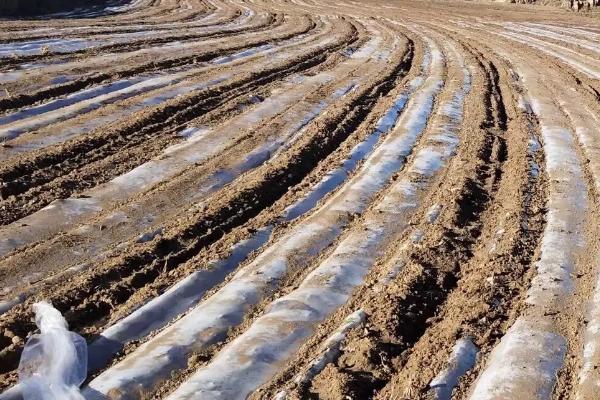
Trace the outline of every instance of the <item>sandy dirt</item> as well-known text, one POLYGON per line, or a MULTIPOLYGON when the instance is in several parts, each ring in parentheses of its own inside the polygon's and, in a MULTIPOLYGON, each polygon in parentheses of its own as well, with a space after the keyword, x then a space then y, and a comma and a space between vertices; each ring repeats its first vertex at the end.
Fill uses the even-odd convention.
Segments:
POLYGON ((88 378, 81 389, 85 399, 473 399, 558 399, 591 400, 600 398, 600 113, 600 20, 597 12, 577 13, 550 6, 472 2, 265 0, 139 0, 107 8, 82 9, 35 20, 0 20, 0 392, 0 400, 20 399, 17 368, 23 345, 36 330, 30 305, 46 299, 63 313, 71 329, 87 338, 89 353, 88 378))

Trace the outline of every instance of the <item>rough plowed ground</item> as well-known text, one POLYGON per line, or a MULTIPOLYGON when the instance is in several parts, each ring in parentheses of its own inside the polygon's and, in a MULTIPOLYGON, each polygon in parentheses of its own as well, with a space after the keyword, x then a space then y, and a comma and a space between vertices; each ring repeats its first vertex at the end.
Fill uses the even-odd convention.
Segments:
POLYGON ((31 20, 0 20, 0 391, 2 400, 21 398, 16 368, 26 339, 36 331, 31 305, 45 298, 63 313, 71 328, 89 341, 88 379, 81 389, 85 399, 559 399, 600 399, 600 24, 596 18, 538 6, 367 0, 137 0, 31 20))

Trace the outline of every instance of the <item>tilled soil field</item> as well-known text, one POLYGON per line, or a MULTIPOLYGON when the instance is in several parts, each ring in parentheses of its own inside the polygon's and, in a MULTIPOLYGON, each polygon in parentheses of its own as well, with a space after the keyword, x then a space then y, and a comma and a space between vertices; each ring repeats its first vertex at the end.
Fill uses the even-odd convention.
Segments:
POLYGON ((36 331, 31 305, 39 300, 49 300, 88 342, 88 379, 81 389, 85 399, 578 399, 600 398, 600 20, 546 7, 372 0, 137 0, 28 20, 0 21, 0 382, 1 400, 21 398, 16 369, 27 338, 36 331))

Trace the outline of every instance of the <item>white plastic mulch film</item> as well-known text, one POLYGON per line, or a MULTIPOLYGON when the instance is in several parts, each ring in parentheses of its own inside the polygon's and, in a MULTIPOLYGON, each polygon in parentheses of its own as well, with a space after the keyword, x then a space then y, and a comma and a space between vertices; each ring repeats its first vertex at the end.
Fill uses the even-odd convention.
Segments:
POLYGON ((79 391, 79 386, 84 382, 87 372, 87 345, 85 339, 79 335, 68 330, 68 324, 59 311, 46 301, 33 304, 36 325, 40 328, 40 333, 32 336, 26 344, 19 365, 19 376, 21 392, 24 400, 84 400, 79 391))

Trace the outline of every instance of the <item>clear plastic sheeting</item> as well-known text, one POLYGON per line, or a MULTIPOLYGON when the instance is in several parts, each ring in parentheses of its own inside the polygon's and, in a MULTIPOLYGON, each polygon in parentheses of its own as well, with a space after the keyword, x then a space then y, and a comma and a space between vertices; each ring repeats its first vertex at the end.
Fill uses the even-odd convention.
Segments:
POLYGON ((28 341, 23 351, 18 369, 21 393, 24 400, 84 400, 78 389, 85 379, 87 372, 87 346, 85 340, 80 335, 69 331, 67 323, 59 311, 46 302, 40 302, 33 305, 36 324, 40 330, 40 334, 33 335, 28 341))
POLYGON ((478 349, 469 337, 464 337, 458 340, 454 346, 446 365, 442 371, 433 379, 429 385, 433 392, 435 400, 451 400, 453 390, 459 383, 460 378, 473 368, 477 359, 478 349))

